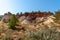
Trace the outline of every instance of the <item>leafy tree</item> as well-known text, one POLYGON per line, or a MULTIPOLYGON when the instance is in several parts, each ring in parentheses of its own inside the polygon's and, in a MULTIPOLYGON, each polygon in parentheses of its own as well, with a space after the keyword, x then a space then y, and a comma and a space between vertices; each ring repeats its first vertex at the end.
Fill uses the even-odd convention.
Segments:
POLYGON ((11 16, 11 21, 10 19, 9 25, 10 27, 8 28, 15 30, 16 29, 15 25, 16 27, 16 24, 18 21, 15 15, 13 13, 11 16))
POLYGON ((8 14, 13 14, 10 12, 8 12, 8 14))
POLYGON ((20 15, 19 12, 15 15, 20 15))
POLYGON ((54 16, 56 17, 55 22, 60 24, 60 11, 55 12, 55 15, 54 16))
POLYGON ((21 11, 20 15, 24 14, 22 13, 21 11))
POLYGON ((55 12, 55 15, 56 19, 60 19, 60 11, 56 11, 58 12, 55 12))

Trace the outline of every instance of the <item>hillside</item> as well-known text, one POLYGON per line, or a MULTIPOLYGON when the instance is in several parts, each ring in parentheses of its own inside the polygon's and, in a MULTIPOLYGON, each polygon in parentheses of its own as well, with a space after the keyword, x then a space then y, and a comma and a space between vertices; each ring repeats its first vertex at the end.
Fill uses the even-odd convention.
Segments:
MULTIPOLYGON (((5 14, 2 18, 0 22, 0 31, 1 29, 0 34, 1 34, 0 37, 1 39, 5 39, 9 40, 7 39, 12 40, 12 39, 15 40, 51 40, 49 39, 54 40, 60 40, 59 36, 60 37, 59 33, 60 35, 60 23, 59 25, 58 20, 55 19, 57 19, 55 14, 54 14, 50 12, 34 12, 28 13, 30 12, 26 12, 23 14, 24 13, 20 14, 17 14, 12 18, 11 19, 12 14, 10 13, 5 14), (8 28, 10 27, 9 24, 10 20, 12 22, 11 20, 13 19, 13 22, 14 22, 15 19, 14 18, 16 17, 18 21, 16 25, 15 26, 17 29, 15 30, 8 28), (57 22, 56 23, 56 21, 57 21, 57 22), (48 38, 47 39, 47 37, 48 37, 48 38), (52 38, 51 39, 51 37, 52 37, 52 38), (55 37, 56 37, 56 38, 55 39, 55 37)), ((15 23, 14 24, 12 23, 10 24, 13 24, 14 26, 15 23)), ((13 27, 13 26, 12 25, 12 27, 13 27)))

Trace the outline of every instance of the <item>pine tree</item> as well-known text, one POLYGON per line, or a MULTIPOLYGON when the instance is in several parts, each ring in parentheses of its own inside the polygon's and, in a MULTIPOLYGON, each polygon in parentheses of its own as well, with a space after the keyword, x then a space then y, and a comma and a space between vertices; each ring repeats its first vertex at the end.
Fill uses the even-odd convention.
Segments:
POLYGON ((11 16, 11 19, 9 23, 9 28, 15 30, 16 28, 16 26, 15 28, 16 24, 18 21, 15 15, 13 13, 11 16))

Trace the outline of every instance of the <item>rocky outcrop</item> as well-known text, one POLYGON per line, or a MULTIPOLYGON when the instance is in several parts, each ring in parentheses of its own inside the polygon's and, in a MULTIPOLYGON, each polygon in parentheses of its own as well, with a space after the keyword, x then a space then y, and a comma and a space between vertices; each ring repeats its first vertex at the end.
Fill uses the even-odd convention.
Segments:
MULTIPOLYGON (((44 12, 40 12, 38 13, 39 12, 32 14, 33 13, 26 14, 28 15, 24 14, 18 15, 16 17, 18 16, 17 20, 18 18, 19 21, 19 25, 20 25, 24 26, 28 28, 32 28, 33 30, 34 27, 38 29, 43 29, 47 26, 50 28, 54 26, 55 25, 56 27, 56 23, 54 22, 55 16, 54 18, 53 14, 44 12)), ((11 15, 12 14, 5 14, 2 19, 1 22, 5 22, 6 23, 10 21, 11 15)), ((18 27, 19 27, 19 26, 18 25, 18 27)))
POLYGON ((10 21, 11 15, 12 14, 7 13, 2 17, 1 21, 6 23, 10 21))

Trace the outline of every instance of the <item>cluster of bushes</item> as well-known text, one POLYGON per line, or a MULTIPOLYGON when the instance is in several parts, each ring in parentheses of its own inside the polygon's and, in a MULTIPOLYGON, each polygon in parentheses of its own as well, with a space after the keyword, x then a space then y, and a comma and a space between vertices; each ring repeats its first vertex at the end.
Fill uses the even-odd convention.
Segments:
POLYGON ((4 31, 3 29, 2 32, 0 34, 1 34, 0 37, 1 40, 15 40, 13 39, 19 40, 60 40, 60 32, 56 32, 53 28, 53 30, 48 28, 49 29, 44 29, 44 31, 38 30, 34 31, 32 30, 24 31, 26 32, 21 31, 23 35, 24 36, 21 36, 21 33, 19 36, 19 31, 8 29, 4 31), (23 33, 24 33, 25 34, 23 34, 23 33), (14 37, 15 38, 13 38, 13 37, 14 37))
POLYGON ((24 39, 29 40, 60 40, 60 32, 56 32, 54 28, 53 30, 48 28, 48 29, 43 30, 45 31, 36 30, 38 31, 29 30, 26 34, 24 38, 22 38, 22 39, 26 40, 24 39))

